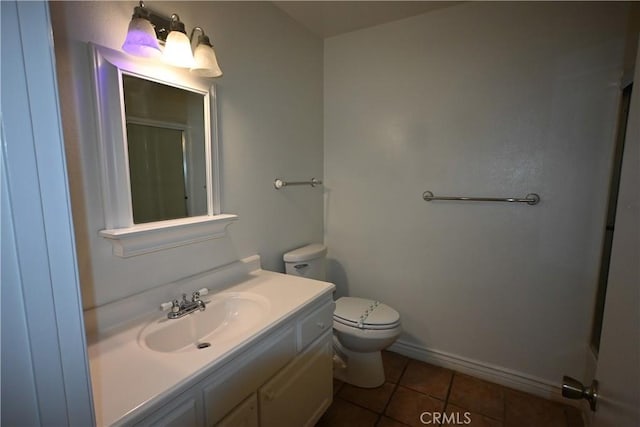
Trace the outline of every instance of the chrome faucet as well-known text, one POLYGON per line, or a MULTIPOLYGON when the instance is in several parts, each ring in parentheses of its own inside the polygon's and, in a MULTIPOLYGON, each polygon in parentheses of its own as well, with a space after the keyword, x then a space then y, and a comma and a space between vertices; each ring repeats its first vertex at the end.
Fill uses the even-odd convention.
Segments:
POLYGON ((201 300, 201 295, 205 295, 208 293, 208 289, 204 288, 192 293, 191 301, 188 300, 186 294, 182 294, 182 302, 177 299, 169 303, 165 303, 161 305, 162 309, 171 309, 167 316, 170 319, 177 319, 183 317, 196 311, 204 311, 206 308, 205 302, 201 300))

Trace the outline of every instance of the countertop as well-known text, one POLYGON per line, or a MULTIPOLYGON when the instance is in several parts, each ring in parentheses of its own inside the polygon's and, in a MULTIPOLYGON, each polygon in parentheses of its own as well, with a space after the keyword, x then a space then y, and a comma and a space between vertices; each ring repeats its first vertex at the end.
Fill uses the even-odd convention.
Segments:
MULTIPOLYGON (((286 319, 302 310, 322 295, 329 294, 336 288, 333 284, 264 270, 257 270, 249 274, 248 279, 216 292, 248 292, 263 296, 270 302, 270 308, 262 325, 235 340, 221 343, 202 350, 177 353, 164 353, 145 349, 138 341, 140 332, 148 323, 167 315, 159 310, 139 318, 135 322, 93 338, 88 347, 96 422, 99 427, 126 423, 137 416, 141 407, 159 400, 203 373, 232 359, 252 344, 283 323, 286 319)), ((204 300, 216 294, 210 294, 204 300)))

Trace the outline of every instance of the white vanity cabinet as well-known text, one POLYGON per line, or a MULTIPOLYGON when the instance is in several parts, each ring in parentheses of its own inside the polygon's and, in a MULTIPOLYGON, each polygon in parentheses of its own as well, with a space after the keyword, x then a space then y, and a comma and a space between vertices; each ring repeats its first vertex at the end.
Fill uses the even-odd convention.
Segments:
POLYGON ((157 402, 137 418, 140 421, 125 425, 148 426, 166 426, 277 427, 313 425, 332 402, 332 316, 335 305, 330 294, 325 294, 300 313, 292 316, 266 335, 257 337, 254 343, 223 365, 204 373, 180 390, 157 402))
POLYGON ((260 426, 265 427, 298 426, 313 426, 332 402, 332 346, 330 334, 326 334, 306 350, 260 389, 258 393, 260 409, 260 426), (325 335, 330 339, 324 339, 325 335))

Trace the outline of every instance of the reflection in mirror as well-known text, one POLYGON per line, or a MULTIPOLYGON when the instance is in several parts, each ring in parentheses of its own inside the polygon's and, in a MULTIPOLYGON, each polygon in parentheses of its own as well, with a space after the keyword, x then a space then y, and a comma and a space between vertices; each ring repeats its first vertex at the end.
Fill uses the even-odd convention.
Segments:
POLYGON ((162 84, 123 73, 123 85, 133 220, 134 224, 203 215, 207 213, 206 162, 204 117, 203 106, 204 98, 202 94, 162 84))

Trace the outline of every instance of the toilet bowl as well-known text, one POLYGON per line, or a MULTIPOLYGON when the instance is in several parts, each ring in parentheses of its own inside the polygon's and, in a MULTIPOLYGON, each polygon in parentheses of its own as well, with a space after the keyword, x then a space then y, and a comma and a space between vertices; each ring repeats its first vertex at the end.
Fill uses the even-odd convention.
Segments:
MULTIPOLYGON (((389 306, 376 300, 354 297, 342 297, 337 300, 333 318, 334 346, 334 377, 344 382, 360 387, 369 388, 378 387, 385 382, 381 351, 393 343, 399 336, 401 332, 400 314, 389 306)), ((325 246, 320 244, 313 244, 285 253, 284 258, 287 273, 318 280, 325 280, 325 258, 327 250, 325 246)))
POLYGON ((337 300, 333 318, 334 338, 334 343, 338 357, 346 359, 346 363, 339 363, 334 366, 334 376, 343 381, 361 387, 370 388, 380 386, 385 382, 385 378, 381 354, 381 350, 392 344, 399 336, 401 332, 400 316, 398 312, 389 306, 378 301, 354 297, 342 297, 337 300))

